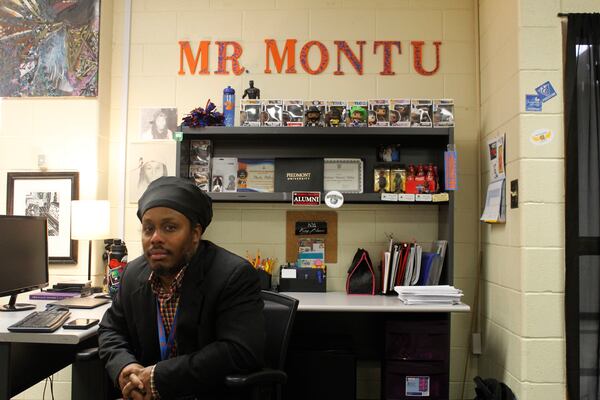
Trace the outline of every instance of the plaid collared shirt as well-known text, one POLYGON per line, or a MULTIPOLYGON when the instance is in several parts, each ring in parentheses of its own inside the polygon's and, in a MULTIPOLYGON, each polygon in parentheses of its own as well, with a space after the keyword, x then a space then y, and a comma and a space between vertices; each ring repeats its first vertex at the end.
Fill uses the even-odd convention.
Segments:
MULTIPOLYGON (((153 272, 150 275, 149 280, 151 288, 157 299, 159 309, 163 322, 166 338, 170 334, 179 302, 183 277, 187 266, 184 266, 179 273, 178 273, 168 289, 164 288, 158 275, 153 272)), ((154 398, 158 399, 159 395, 154 384, 154 367, 151 374, 151 388, 154 398)), ((169 357, 174 357, 177 353, 177 343, 174 341, 169 357)))

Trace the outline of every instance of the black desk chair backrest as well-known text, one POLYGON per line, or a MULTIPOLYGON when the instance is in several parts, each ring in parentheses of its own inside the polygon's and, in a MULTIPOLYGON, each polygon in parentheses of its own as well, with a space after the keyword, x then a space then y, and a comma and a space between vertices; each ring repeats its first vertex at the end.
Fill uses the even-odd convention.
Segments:
POLYGON ((266 367, 270 368, 283 370, 284 368, 288 346, 299 301, 296 299, 282 294, 268 291, 262 291, 261 296, 265 304, 263 313, 265 318, 266 332, 265 361, 266 367))
POLYGON ((261 296, 264 302, 264 312, 266 333, 265 354, 265 368, 259 371, 247 374, 238 374, 226 376, 225 385, 236 394, 233 398, 258 400, 273 399, 281 399, 281 386, 287 381, 287 375, 284 371, 287 350, 299 301, 292 297, 269 291, 262 291, 261 296))

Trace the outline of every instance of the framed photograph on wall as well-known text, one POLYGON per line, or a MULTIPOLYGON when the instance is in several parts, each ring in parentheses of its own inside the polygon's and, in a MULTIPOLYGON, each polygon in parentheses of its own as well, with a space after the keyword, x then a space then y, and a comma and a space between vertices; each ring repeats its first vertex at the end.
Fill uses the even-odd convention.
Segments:
POLYGON ((79 172, 8 172, 7 177, 7 214, 14 215, 46 216, 48 220, 48 250, 50 263, 56 263, 73 264, 77 262, 77 244, 75 240, 71 240, 71 200, 78 200, 79 188, 79 172))
POLYGON ((177 108, 142 108, 140 111, 140 139, 143 140, 169 139, 173 139, 173 134, 177 129, 177 108))

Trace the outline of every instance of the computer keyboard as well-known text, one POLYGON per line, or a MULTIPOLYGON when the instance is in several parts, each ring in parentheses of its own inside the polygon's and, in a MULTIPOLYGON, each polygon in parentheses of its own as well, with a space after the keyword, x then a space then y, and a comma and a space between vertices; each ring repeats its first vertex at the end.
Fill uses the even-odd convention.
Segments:
POLYGON ((68 309, 60 308, 50 308, 43 311, 36 311, 29 314, 19 321, 7 328, 9 331, 16 332, 53 332, 63 325, 69 317, 71 313, 68 309))

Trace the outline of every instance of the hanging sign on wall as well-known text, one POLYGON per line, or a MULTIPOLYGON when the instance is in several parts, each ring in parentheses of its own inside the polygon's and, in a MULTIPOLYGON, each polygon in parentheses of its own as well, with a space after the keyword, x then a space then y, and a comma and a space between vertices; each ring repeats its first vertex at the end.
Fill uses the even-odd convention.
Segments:
MULTIPOLYGON (((264 74, 270 74, 275 73, 296 74, 300 68, 305 72, 312 75, 317 75, 326 71, 330 62, 330 53, 327 47, 320 41, 312 40, 305 43, 300 47, 296 39, 286 39, 284 47, 280 49, 275 39, 265 39, 265 63, 264 74), (309 62, 310 53, 318 54, 318 64, 309 62), (297 69, 296 60, 300 64, 297 69)), ((189 41, 179 41, 180 58, 178 75, 209 75, 209 56, 212 48, 216 48, 217 58, 217 70, 212 72, 217 75, 240 75, 246 71, 241 62, 243 51, 242 45, 236 41, 215 41, 212 47, 210 41, 200 41, 195 51, 189 41)), ((334 40, 336 65, 332 75, 345 75, 341 59, 346 59, 358 75, 363 75, 365 53, 369 54, 374 57, 381 57, 382 63, 379 75, 396 75, 393 66, 393 53, 402 54, 402 43, 398 41, 374 41, 369 46, 367 41, 359 40, 352 44, 347 41, 334 40)), ((412 53, 414 70, 421 75, 430 76, 438 72, 440 65, 440 53, 441 41, 435 41, 429 46, 423 41, 414 40, 409 43, 413 49, 412 53), (424 51, 435 51, 435 66, 427 68, 423 65, 423 55, 424 51)))

